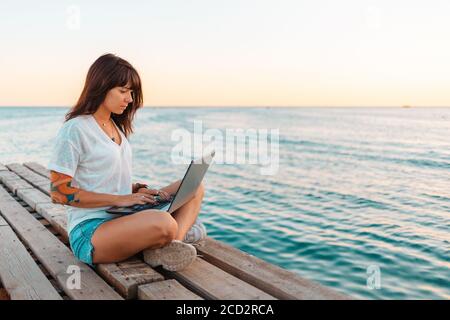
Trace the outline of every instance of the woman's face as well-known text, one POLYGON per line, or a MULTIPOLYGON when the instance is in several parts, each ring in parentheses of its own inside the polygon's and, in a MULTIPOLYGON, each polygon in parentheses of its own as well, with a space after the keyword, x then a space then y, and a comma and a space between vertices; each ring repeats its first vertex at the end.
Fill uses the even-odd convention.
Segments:
POLYGON ((132 90, 128 85, 123 87, 116 87, 108 91, 108 92, 102 105, 109 111, 116 114, 122 114, 126 109, 129 104, 133 101, 132 96, 132 90))

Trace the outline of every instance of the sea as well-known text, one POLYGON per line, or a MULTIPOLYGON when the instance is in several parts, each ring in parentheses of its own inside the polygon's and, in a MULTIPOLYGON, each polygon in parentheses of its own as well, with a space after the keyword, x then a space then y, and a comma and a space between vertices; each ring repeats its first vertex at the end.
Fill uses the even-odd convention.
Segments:
MULTIPOLYGON (((373 107, 303 108, 171 107, 145 107, 137 111, 134 123, 134 132, 129 138, 133 151, 133 179, 160 188, 182 177, 187 167, 187 160, 201 154, 205 145, 215 144, 217 161, 212 163, 204 179, 206 191, 199 218, 207 228, 208 235, 264 260, 358 299, 450 299, 450 108, 379 108, 373 107), (233 137, 233 133, 244 135, 244 140, 233 137)), ((43 107, 1 107, 0 112, 0 164, 33 161, 47 165, 54 139, 68 108, 43 107)))

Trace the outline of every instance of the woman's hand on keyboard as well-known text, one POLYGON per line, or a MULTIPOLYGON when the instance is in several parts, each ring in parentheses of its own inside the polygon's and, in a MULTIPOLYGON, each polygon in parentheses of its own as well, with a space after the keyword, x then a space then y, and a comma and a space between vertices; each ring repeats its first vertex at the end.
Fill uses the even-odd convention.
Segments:
POLYGON ((141 204, 141 205, 149 203, 152 204, 156 204, 157 202, 151 194, 138 192, 126 195, 118 195, 114 205, 118 207, 125 207, 132 206, 137 204, 141 204))
POLYGON ((161 200, 165 201, 169 201, 171 199, 171 195, 169 193, 162 190, 158 190, 159 192, 159 194, 158 194, 161 200))
POLYGON ((144 193, 153 196, 159 196, 160 199, 164 201, 168 201, 171 197, 170 194, 162 190, 146 188, 141 188, 137 191, 140 193, 144 193))

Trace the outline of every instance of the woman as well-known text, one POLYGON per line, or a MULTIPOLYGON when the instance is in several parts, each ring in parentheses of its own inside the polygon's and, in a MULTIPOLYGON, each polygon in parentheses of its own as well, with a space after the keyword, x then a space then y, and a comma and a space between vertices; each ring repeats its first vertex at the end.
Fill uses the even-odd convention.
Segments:
POLYGON ((131 177, 131 148, 127 139, 132 132, 132 121, 137 110, 142 107, 143 99, 140 77, 135 69, 126 61, 112 54, 106 54, 97 59, 89 69, 84 88, 78 101, 66 116, 66 120, 57 135, 55 146, 48 168, 51 173, 51 198, 53 202, 67 205, 69 242, 74 255, 80 260, 88 264, 119 262, 144 250, 144 260, 152 266, 162 265, 163 268, 174 271, 182 269, 191 264, 196 256, 195 247, 185 242, 194 235, 194 241, 203 238, 207 234, 202 225, 194 224, 199 213, 204 191, 202 184, 197 191, 195 197, 172 214, 156 210, 145 210, 132 215, 124 216, 109 214, 105 210, 112 206, 129 206, 137 204, 156 203, 155 195, 165 200, 175 193, 180 182, 175 182, 159 190, 151 189, 145 184, 138 183, 132 184, 131 177))

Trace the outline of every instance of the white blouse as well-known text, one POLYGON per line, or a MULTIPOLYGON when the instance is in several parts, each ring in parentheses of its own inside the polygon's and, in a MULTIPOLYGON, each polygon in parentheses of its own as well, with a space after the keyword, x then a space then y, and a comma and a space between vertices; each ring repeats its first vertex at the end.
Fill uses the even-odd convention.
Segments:
MULTIPOLYGON (((73 177, 72 186, 86 191, 109 194, 123 195, 132 193, 132 151, 129 142, 117 126, 122 141, 120 146, 109 137, 100 127, 92 115, 83 115, 72 119, 64 123, 57 134, 52 155, 47 168, 73 177)), ((79 208, 65 205, 68 216, 68 234, 78 224, 86 220, 94 218, 112 218, 118 216, 104 212, 109 207, 89 208, 79 208)))

